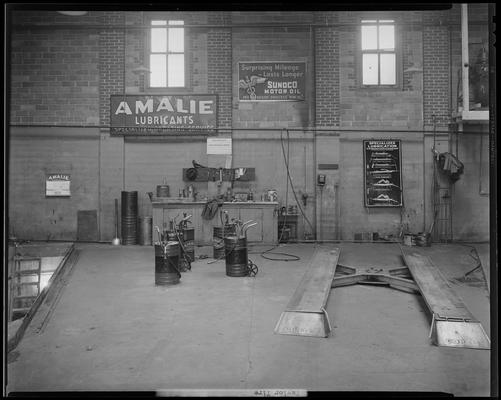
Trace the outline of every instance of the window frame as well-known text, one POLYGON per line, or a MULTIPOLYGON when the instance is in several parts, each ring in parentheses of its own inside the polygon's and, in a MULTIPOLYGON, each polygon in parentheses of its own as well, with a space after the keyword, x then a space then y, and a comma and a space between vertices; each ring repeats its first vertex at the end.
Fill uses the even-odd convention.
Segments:
MULTIPOLYGON (((360 89, 375 90, 402 90, 402 63, 401 40, 400 42, 401 33, 397 18, 395 16, 381 15, 365 15, 367 16, 360 17, 358 22, 356 39, 357 69, 357 76, 358 86, 360 89), (386 54, 395 54, 395 84, 363 84, 363 54, 386 54), (377 20, 376 26, 380 26, 379 21, 382 20, 393 20, 394 32, 394 52, 382 51, 378 49, 365 51, 362 48, 362 26, 366 24, 361 22, 365 20, 377 20)), ((380 80, 380 72, 378 69, 378 83, 380 80)), ((390 25, 384 23, 381 25, 390 25)))
MULTIPOLYGON (((145 52, 145 64, 150 70, 150 56, 153 54, 169 54, 169 48, 165 53, 157 52, 155 53, 151 51, 151 31, 154 26, 152 25, 152 21, 162 20, 166 21, 166 25, 160 25, 157 27, 164 27, 167 29, 170 27, 183 27, 184 31, 184 47, 183 52, 172 52, 172 54, 184 54, 184 86, 168 86, 168 65, 166 65, 166 86, 151 86, 151 77, 149 72, 145 78, 145 88, 148 92, 157 93, 184 93, 189 91, 191 81, 190 76, 190 72, 188 69, 190 64, 189 59, 188 38, 189 40, 188 30, 185 25, 187 23, 185 18, 176 17, 165 15, 150 16, 146 21, 147 27, 145 52), (169 25, 169 21, 183 21, 183 25, 169 25)), ((167 34, 167 47, 168 45, 168 32, 167 34)), ((165 62, 168 63, 168 56, 165 62)))

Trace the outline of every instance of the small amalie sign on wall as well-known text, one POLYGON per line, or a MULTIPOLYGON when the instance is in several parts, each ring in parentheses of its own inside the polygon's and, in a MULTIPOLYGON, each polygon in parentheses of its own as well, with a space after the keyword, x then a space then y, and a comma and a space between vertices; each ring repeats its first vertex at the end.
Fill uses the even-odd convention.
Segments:
POLYGON ((60 197, 71 196, 70 187, 70 175, 66 174, 57 173, 55 174, 47 174, 46 179, 46 197, 60 197))

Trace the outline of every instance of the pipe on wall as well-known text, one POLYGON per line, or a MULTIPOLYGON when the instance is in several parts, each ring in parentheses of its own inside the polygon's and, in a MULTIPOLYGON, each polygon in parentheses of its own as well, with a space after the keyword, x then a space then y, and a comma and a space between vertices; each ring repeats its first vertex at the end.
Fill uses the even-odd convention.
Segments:
MULTIPOLYGON (((374 133, 423 133, 425 134, 430 132, 427 130, 402 130, 380 129, 356 129, 341 127, 291 127, 286 129, 290 132, 316 132, 320 135, 336 136, 340 136, 340 132, 374 133)), ((107 130, 111 128, 129 128, 129 126, 94 125, 86 124, 24 124, 10 123, 9 127, 14 128, 18 127, 33 128, 91 128, 107 130)), ((272 131, 279 132, 284 128, 235 128, 213 128, 214 132, 224 131, 226 134, 229 130, 234 131, 272 131)), ((208 132, 200 132, 192 135, 200 136, 203 135, 208 136, 212 135, 208 132)), ((478 131, 461 131, 462 134, 478 134, 478 131)), ((443 131, 437 129, 436 134, 449 134, 449 130, 443 131)), ((140 136, 151 137, 151 135, 145 134, 137 134, 133 136, 140 136)), ((187 134, 180 134, 176 136, 184 137, 187 134)), ((168 132, 169 128, 164 129, 168 132)))

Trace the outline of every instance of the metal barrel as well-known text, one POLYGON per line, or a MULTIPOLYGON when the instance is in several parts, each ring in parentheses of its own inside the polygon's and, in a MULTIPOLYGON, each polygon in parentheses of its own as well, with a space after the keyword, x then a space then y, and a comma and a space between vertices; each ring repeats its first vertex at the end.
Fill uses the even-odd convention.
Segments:
POLYGON ((157 188, 157 197, 169 197, 169 186, 167 185, 158 185, 157 188))
POLYGON ((248 264, 247 241, 246 237, 229 236, 224 238, 225 248, 226 272, 226 276, 237 277, 248 276, 248 264))
POLYGON ((213 227, 213 258, 218 259, 225 257, 225 250, 224 237, 235 236, 235 226, 230 224, 219 227, 217 226, 213 227))
POLYGON ((181 231, 182 235, 183 245, 185 249, 186 254, 190 257, 191 261, 195 261, 195 248, 194 244, 195 234, 195 229, 193 228, 186 228, 181 231))
POLYGON ((152 244, 152 217, 150 216, 145 216, 143 217, 139 217, 138 222, 139 230, 139 234, 138 239, 139 245, 144 245, 151 246, 152 244))
POLYGON ((132 245, 137 244, 138 228, 137 230, 138 220, 138 192, 136 191, 126 192, 128 191, 121 191, 121 221, 122 245, 132 245))
POLYGON ((154 246, 155 252, 155 285, 171 285, 179 283, 180 279, 179 275, 177 271, 179 263, 179 255, 180 251, 179 242, 169 241, 165 247, 165 257, 164 254, 164 246, 156 243, 154 246))

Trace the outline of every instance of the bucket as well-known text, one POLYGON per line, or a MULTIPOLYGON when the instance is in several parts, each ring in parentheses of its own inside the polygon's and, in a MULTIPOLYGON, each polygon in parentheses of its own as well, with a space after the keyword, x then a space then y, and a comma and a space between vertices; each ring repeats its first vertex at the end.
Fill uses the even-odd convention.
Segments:
POLYGON ((415 236, 415 242, 417 246, 423 246, 427 247, 431 246, 431 236, 429 233, 421 232, 415 236))
POLYGON ((138 206, 138 192, 136 191, 126 192, 128 191, 121 191, 121 229, 122 245, 133 245, 137 244, 138 206))
POLYGON ((167 185, 158 185, 157 188, 157 197, 169 197, 169 186, 167 185))
POLYGON ((225 257, 225 249, 224 238, 230 236, 235 236, 235 226, 228 224, 221 227, 217 226, 213 227, 213 259, 221 259, 225 257))
POLYGON ((226 275, 232 277, 241 277, 248 276, 248 264, 247 241, 246 237, 229 236, 224 238, 225 248, 226 270, 226 275))
POLYGON ((150 216, 146 216, 144 217, 139 217, 139 223, 138 221, 139 229, 139 235, 138 239, 139 245, 144 245, 151 246, 152 244, 152 217, 150 216))
POLYGON ((180 279, 180 275, 178 271, 180 247, 179 246, 179 242, 168 241, 166 245, 166 253, 164 258, 164 246, 157 244, 154 245, 155 253, 155 285, 171 285, 179 283, 180 279))
POLYGON ((404 245, 409 246, 413 246, 414 244, 414 242, 413 235, 409 234, 404 234, 403 239, 403 241, 404 245))

